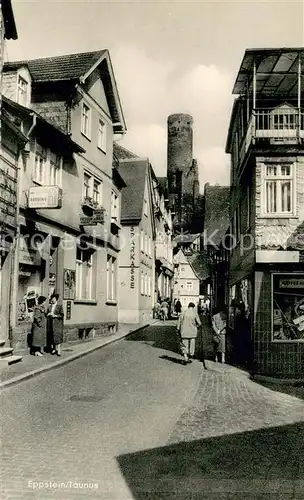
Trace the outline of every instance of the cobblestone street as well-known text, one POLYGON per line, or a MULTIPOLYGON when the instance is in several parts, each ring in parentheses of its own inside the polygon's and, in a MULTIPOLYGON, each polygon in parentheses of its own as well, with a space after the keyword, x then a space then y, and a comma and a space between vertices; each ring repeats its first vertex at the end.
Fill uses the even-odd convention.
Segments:
POLYGON ((155 325, 62 367, 3 391, 1 397, 2 426, 1 431, 1 500, 33 499, 46 500, 50 498, 66 499, 95 498, 114 500, 174 499, 185 500, 232 500, 287 500, 304 498, 304 438, 304 400, 276 391, 249 380, 247 374, 237 369, 207 360, 208 371, 203 370, 202 364, 196 360, 189 366, 180 365, 173 322, 155 325), (44 484, 34 489, 33 482, 44 484), (44 486, 51 481, 58 486, 44 486), (68 487, 58 487, 63 481, 68 487))

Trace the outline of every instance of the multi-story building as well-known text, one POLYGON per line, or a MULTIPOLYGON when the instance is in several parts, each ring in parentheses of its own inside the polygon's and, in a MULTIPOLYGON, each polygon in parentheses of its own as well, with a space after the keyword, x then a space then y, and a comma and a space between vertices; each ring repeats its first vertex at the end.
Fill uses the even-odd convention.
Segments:
POLYGON ((3 60, 6 40, 17 39, 17 31, 13 12, 10 0, 1 1, 0 16, 0 304, 0 357, 1 363, 11 364, 22 359, 22 356, 12 356, 12 331, 11 326, 13 285, 12 276, 14 272, 14 261, 17 231, 18 199, 17 195, 18 189, 18 169, 22 150, 27 141, 27 137, 14 122, 4 108, 2 101, 2 90, 3 60))
POLYGON ((174 278, 173 299, 175 302, 178 298, 182 305, 183 310, 188 307, 189 302, 193 302, 196 306, 199 304, 200 288, 200 279, 195 270, 188 257, 184 253, 183 249, 179 249, 174 258, 174 278))
MULTIPOLYGON (((232 112, 226 149, 231 155, 231 226, 234 242, 230 256, 229 269, 230 300, 241 301, 250 327, 247 344, 249 362, 252 357, 254 372, 261 375, 297 378, 303 377, 304 349, 304 148, 304 113, 302 108, 303 92, 303 48, 280 48, 276 49, 246 49, 232 92, 237 95, 232 112)), ((243 342, 245 332, 239 332, 239 342, 243 342)))
POLYGON ((229 186, 211 185, 207 182, 204 187, 204 236, 205 260, 209 269, 209 278, 207 284, 207 293, 210 297, 211 303, 210 302, 211 310, 218 309, 225 309, 227 302, 227 271, 228 273, 227 259, 229 247, 225 250, 224 237, 229 226, 230 207, 230 190, 229 186))
POLYGON ((48 295, 55 290, 60 294, 64 306, 66 335, 68 339, 82 338, 91 334, 102 334, 116 329, 118 318, 117 292, 118 258, 120 247, 120 192, 124 183, 113 164, 113 134, 123 134, 126 129, 109 53, 105 50, 96 52, 9 63, 5 63, 3 78, 4 93, 10 99, 32 110, 32 125, 28 131, 29 145, 26 161, 22 169, 22 187, 20 197, 20 240, 19 265, 25 266, 34 260, 34 265, 19 275, 18 292, 19 303, 15 333, 15 341, 23 345, 26 331, 29 327, 27 313, 23 318, 24 303, 38 294, 48 295), (34 258, 33 237, 42 239, 43 267, 34 258))
POLYGON ((121 221, 122 228, 121 233, 122 244, 119 260, 119 321, 123 323, 148 324, 150 320, 154 303, 155 277, 155 225, 153 209, 152 182, 152 170, 148 159, 136 157, 120 161, 119 172, 126 185, 122 190, 121 221))
POLYGON ((172 220, 171 213, 168 202, 167 193, 166 179, 160 178, 158 179, 152 174, 153 196, 153 205, 155 221, 156 238, 155 247, 155 301, 160 301, 164 299, 168 299, 172 302, 173 282, 173 257, 172 234, 172 220))

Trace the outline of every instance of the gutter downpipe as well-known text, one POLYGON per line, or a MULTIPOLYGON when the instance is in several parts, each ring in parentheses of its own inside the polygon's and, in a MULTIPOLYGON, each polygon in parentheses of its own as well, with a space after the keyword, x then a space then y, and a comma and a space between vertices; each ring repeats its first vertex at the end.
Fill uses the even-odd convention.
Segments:
POLYGON ((256 127, 256 62, 254 59, 253 68, 253 118, 252 131, 252 135, 253 143, 255 143, 256 127))
MULTIPOLYGON (((19 267, 20 237, 21 232, 20 229, 20 201, 22 192, 21 190, 22 186, 20 177, 21 165, 23 163, 22 158, 22 150, 26 153, 29 151, 23 147, 18 149, 18 155, 16 175, 16 203, 15 228, 16 226, 15 236, 13 241, 12 254, 11 269, 10 290, 9 294, 10 298, 9 305, 9 339, 11 347, 13 347, 13 329, 16 325, 17 321, 17 295, 18 289, 19 267)), ((27 135, 28 141, 34 128, 35 128, 37 119, 36 114, 32 113, 33 121, 27 135)))

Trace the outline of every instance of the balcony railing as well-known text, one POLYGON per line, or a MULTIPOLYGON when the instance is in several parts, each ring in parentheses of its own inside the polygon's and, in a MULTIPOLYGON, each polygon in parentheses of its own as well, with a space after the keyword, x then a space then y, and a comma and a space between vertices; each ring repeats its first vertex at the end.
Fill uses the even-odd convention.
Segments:
POLYGON ((249 121, 246 133, 242 142, 239 155, 239 161, 242 162, 253 140, 254 139, 266 141, 271 145, 287 144, 298 144, 302 138, 304 140, 304 110, 298 110, 294 108, 281 107, 283 108, 269 109, 258 109, 253 112, 249 121))

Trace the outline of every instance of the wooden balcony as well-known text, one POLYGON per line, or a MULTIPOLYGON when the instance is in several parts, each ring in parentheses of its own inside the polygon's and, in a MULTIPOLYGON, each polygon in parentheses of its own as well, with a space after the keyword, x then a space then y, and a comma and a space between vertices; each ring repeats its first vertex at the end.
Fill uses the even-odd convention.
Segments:
POLYGON ((245 157, 251 145, 254 144, 261 146, 274 147, 280 145, 297 145, 303 143, 304 135, 304 110, 295 108, 282 106, 274 109, 256 109, 251 115, 245 135, 241 144, 239 156, 239 167, 243 162, 245 157))

